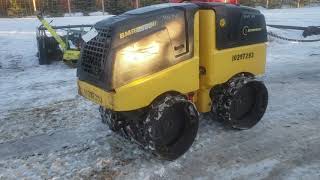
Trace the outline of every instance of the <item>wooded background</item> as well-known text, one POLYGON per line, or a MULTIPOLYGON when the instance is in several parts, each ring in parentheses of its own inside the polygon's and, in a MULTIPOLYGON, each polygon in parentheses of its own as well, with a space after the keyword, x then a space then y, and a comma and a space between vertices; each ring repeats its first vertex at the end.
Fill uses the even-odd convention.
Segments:
MULTIPOLYGON (((35 14, 35 10, 42 11, 47 15, 52 16, 63 16, 67 13, 73 13, 80 12, 84 14, 82 15, 87 15, 91 12, 97 12, 97 11, 110 13, 111 14, 119 14, 128 10, 135 8, 137 4, 136 4, 135 0, 0 0, 0 17, 18 17, 31 16, 35 14)), ((320 0, 240 0, 241 4, 249 6, 260 6, 268 8, 279 8, 283 6, 296 7, 302 7, 311 4, 320 3, 320 0)), ((139 0, 139 6, 147 6, 153 4, 164 3, 169 0, 139 0)))

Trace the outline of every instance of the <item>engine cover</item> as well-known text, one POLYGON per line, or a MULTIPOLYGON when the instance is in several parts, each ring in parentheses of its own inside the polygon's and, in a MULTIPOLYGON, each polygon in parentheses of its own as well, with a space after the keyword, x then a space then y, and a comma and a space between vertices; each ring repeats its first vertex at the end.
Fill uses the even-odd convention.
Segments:
POLYGON ((127 45, 138 41, 161 31, 165 31, 168 36, 168 46, 170 46, 168 50, 171 59, 175 59, 175 62, 180 62, 193 57, 193 42, 194 30, 193 26, 194 16, 198 9, 197 5, 191 3, 171 4, 165 4, 155 5, 130 11, 118 16, 114 16, 105 20, 100 21, 93 26, 98 31, 98 35, 86 43, 82 49, 81 57, 78 66, 78 73, 79 80, 85 81, 103 89, 109 91, 115 88, 112 82, 114 73, 118 69, 114 69, 116 52, 127 45))

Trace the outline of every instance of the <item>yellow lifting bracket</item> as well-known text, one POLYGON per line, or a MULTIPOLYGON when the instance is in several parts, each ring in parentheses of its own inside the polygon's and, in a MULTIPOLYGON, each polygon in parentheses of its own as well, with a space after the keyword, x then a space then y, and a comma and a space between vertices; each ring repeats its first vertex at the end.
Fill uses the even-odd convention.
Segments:
POLYGON ((41 14, 42 13, 38 13, 37 16, 37 17, 43 25, 50 33, 59 44, 63 52, 68 49, 67 45, 57 33, 52 27, 49 23, 49 22, 45 20, 41 14))

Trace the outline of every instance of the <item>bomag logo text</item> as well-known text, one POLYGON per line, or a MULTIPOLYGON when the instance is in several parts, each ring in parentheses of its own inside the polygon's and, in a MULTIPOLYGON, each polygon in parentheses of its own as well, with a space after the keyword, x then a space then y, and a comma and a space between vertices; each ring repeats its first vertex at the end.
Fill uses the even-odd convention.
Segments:
POLYGON ((243 27, 242 32, 243 35, 247 36, 249 32, 250 33, 255 32, 259 32, 263 30, 262 28, 249 28, 248 26, 244 26, 246 27, 243 27))
POLYGON ((130 36, 137 33, 145 31, 152 28, 153 26, 154 28, 157 24, 157 22, 156 21, 152 21, 152 22, 145 24, 135 28, 129 30, 124 32, 120 33, 120 39, 122 39, 126 37, 130 36))

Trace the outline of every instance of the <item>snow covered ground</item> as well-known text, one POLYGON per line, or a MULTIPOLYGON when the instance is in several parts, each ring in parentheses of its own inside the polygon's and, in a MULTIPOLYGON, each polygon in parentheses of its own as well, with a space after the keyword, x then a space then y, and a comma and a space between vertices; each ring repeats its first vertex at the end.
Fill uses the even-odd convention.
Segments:
MULTIPOLYGON (((76 70, 70 68, 60 62, 47 66, 39 66, 37 61, 36 52, 35 29, 38 23, 35 18, 24 18, 22 19, 0 19, 0 179, 15 179, 19 178, 34 179, 81 179, 197 179, 201 180, 216 179, 320 179, 320 109, 320 42, 314 43, 294 43, 271 39, 269 45, 267 71, 265 80, 270 93, 270 101, 268 110, 261 123, 251 130, 245 131, 234 131, 226 129, 216 122, 203 116, 197 139, 190 151, 178 160, 173 162, 159 161, 142 152, 137 146, 122 140, 100 122, 97 106, 85 100, 77 95, 76 80, 76 70)), ((280 24, 310 26, 308 25, 320 25, 320 7, 311 8, 272 10, 263 10, 269 24, 280 24)), ((55 18, 56 25, 75 24, 90 24, 107 17, 97 16, 95 17, 77 17, 55 18)), ((268 30, 293 38, 302 38, 300 31, 281 31, 271 28, 268 30)), ((309 39, 316 39, 320 36, 314 36, 309 39)))

